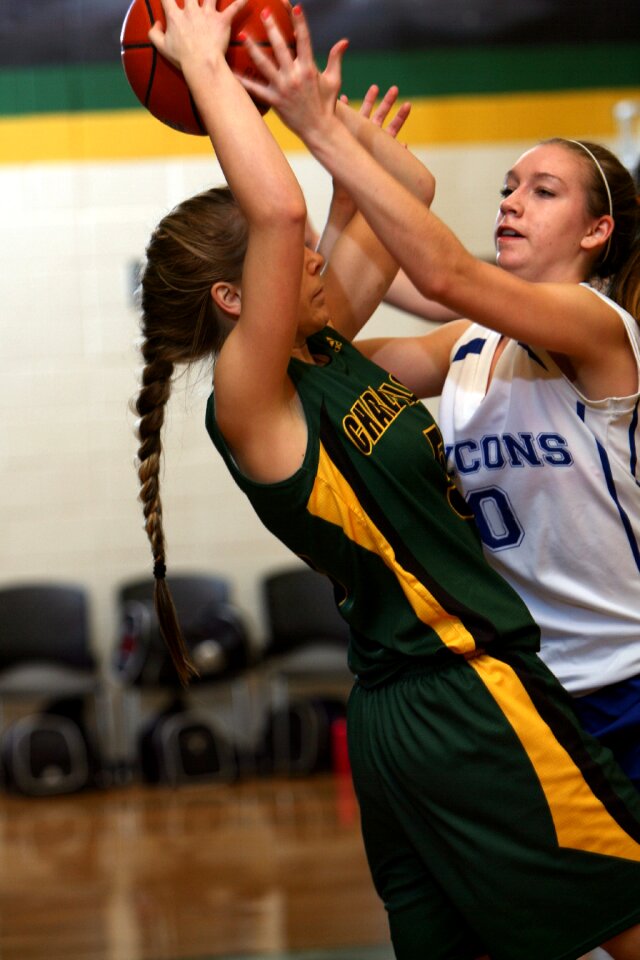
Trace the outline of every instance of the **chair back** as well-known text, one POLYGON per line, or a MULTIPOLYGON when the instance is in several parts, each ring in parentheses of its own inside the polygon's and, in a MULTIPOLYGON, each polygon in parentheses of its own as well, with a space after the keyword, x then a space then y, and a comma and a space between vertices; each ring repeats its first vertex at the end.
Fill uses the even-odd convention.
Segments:
MULTIPOLYGON (((168 582, 185 642, 201 675, 192 682, 207 682, 229 676, 245 668, 249 660, 249 639, 243 619, 231 602, 229 581, 217 575, 184 574, 169 577, 168 582)), ((178 678, 161 636, 153 600, 155 582, 148 577, 123 584, 117 593, 120 616, 120 634, 117 640, 114 667, 121 680, 130 685, 150 687, 179 687, 178 678)))
POLYGON ((31 583, 0 588, 0 670, 27 662, 57 663, 84 670, 94 669, 95 660, 90 647, 90 633, 87 594, 83 587, 50 583, 31 583))

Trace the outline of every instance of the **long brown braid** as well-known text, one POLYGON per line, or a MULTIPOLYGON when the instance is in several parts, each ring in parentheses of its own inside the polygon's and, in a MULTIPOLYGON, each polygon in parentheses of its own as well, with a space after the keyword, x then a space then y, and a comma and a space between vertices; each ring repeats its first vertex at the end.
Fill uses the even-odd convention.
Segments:
POLYGON ((152 549, 155 582, 154 601, 161 632, 181 682, 186 685, 196 671, 191 661, 166 579, 166 550, 159 479, 162 450, 161 434, 176 364, 188 365, 214 356, 221 346, 228 330, 211 297, 211 287, 216 281, 240 282, 247 242, 247 225, 228 188, 216 188, 197 195, 179 205, 162 220, 152 235, 146 251, 146 260, 141 279, 142 335, 141 353, 144 363, 140 390, 135 405, 138 416, 138 472, 146 532, 152 549))

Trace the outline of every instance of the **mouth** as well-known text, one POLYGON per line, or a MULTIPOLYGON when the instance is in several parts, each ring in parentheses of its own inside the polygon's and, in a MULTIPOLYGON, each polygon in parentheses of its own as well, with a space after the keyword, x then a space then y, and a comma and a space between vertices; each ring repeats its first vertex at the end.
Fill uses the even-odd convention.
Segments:
POLYGON ((518 231, 508 226, 502 225, 496 229, 496 241, 522 239, 523 235, 518 231))

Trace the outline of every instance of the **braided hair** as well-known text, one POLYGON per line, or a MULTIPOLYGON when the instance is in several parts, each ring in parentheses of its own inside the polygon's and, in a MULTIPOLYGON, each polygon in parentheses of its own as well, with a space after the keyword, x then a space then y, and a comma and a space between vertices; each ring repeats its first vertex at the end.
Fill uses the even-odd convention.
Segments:
POLYGON ((183 202, 163 218, 151 236, 141 277, 142 340, 141 352, 144 363, 140 390, 134 406, 138 415, 138 473, 146 532, 152 551, 155 581, 154 602, 161 632, 181 682, 186 685, 195 672, 178 620, 166 578, 166 548, 160 491, 161 434, 176 365, 189 365, 216 355, 223 343, 228 329, 211 296, 212 285, 220 281, 237 282, 241 279, 248 234, 246 222, 229 189, 222 187, 208 190, 183 202))

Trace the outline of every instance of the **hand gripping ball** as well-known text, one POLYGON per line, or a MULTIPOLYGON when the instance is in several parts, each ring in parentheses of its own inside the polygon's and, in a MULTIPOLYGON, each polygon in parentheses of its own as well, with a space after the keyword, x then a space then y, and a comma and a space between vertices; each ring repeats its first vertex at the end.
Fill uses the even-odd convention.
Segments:
MULTIPOLYGON (((190 92, 181 72, 158 53, 148 37, 148 32, 154 22, 159 21, 164 25, 165 21, 161 0, 133 0, 126 14, 121 31, 121 56, 126 77, 137 98, 154 117, 178 131, 196 135, 207 135, 190 92)), ((243 31, 271 53, 271 49, 261 15, 262 10, 269 7, 290 49, 295 50, 294 36, 288 8, 282 0, 250 0, 234 20, 226 59, 235 73, 251 78, 263 79, 238 37, 243 31)), ((267 104, 256 100, 256 105, 263 115, 269 109, 267 104)), ((220 11, 228 6, 231 0, 218 0, 217 7, 220 11)))

